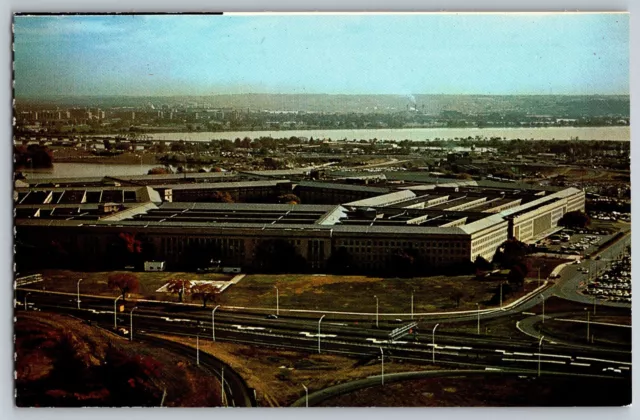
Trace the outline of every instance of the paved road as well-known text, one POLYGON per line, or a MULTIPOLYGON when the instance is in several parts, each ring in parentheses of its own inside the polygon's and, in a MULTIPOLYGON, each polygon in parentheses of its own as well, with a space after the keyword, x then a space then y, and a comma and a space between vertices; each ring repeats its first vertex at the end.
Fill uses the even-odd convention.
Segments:
MULTIPOLYGON (((208 353, 200 352, 199 358, 201 367, 207 370, 221 382, 224 372, 224 404, 221 400, 221 405, 226 405, 234 407, 253 407, 257 406, 252 390, 248 387, 244 379, 229 366, 208 353)), ((196 358, 195 350, 191 347, 174 342, 150 336, 146 334, 138 334, 135 338, 136 341, 143 341, 171 351, 192 360, 196 358)))
MULTIPOLYGON (((593 297, 582 295, 578 291, 582 285, 586 284, 589 278, 589 274, 580 273, 580 269, 587 268, 592 275, 596 273, 596 270, 601 273, 609 264, 609 260, 617 258, 623 254, 626 248, 631 242, 631 235, 626 236, 599 254, 601 260, 592 259, 584 260, 579 264, 573 264, 569 265, 561 272, 561 276, 550 290, 554 295, 571 301, 588 304, 593 304, 594 300, 593 297)), ((627 303, 609 301, 600 299, 596 304, 603 306, 631 308, 631 304, 627 303)))
MULTIPOLYGON (((435 359, 438 364, 452 364, 458 366, 473 366, 502 368, 527 368, 538 362, 538 344, 527 339, 515 340, 484 336, 443 334, 423 334, 417 341, 408 338, 389 343, 388 336, 390 328, 385 330, 336 326, 337 330, 322 330, 320 351, 366 358, 378 357, 380 347, 386 348, 385 357, 427 363, 435 359)), ((297 323, 261 319, 257 322, 249 316, 242 319, 216 319, 215 332, 217 340, 248 344, 256 346, 288 348, 306 352, 316 352, 318 344, 317 323, 311 329, 297 323)), ((600 373, 605 367, 630 366, 631 352, 613 353, 606 350, 547 344, 540 356, 542 364, 555 371, 600 373), (584 357, 596 359, 587 363, 579 362, 584 357)), ((134 338, 143 332, 150 333, 154 332, 212 339, 212 324, 196 317, 186 317, 182 313, 178 319, 140 307, 133 316, 134 338)), ((58 303, 46 303, 51 297, 45 294, 29 296, 41 310, 69 313, 81 318, 90 319, 106 327, 113 326, 113 310, 78 309, 70 302, 65 306, 58 303)), ((131 316, 120 314, 119 325, 130 326, 131 316)))
MULTIPOLYGON (((524 376, 522 375, 535 376, 538 374, 537 370, 484 370, 447 370, 410 372, 386 374, 384 376, 384 383, 387 384, 403 381, 427 378, 446 377, 452 376, 459 377, 479 376, 486 377, 487 375, 508 376, 524 376)), ((307 399, 306 395, 294 402, 291 406, 296 407, 314 406, 328 399, 353 392, 357 390, 374 386, 382 385, 382 374, 337 385, 313 392, 309 394, 307 399)), ((541 371, 541 375, 567 376, 578 377, 594 377, 594 375, 574 374, 566 374, 562 373, 541 371)), ((607 376, 597 376, 595 377, 610 378, 607 376)))

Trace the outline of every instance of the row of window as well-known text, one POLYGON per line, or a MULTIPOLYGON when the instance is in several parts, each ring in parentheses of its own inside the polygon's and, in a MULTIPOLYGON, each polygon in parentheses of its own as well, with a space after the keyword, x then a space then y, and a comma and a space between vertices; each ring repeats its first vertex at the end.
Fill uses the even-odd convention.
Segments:
POLYGON ((390 241, 360 240, 338 240, 336 244, 340 247, 345 247, 350 248, 354 246, 383 247, 417 248, 464 248, 468 247, 468 243, 459 241, 453 242, 444 240, 440 241, 421 241, 417 242, 405 241, 390 241))

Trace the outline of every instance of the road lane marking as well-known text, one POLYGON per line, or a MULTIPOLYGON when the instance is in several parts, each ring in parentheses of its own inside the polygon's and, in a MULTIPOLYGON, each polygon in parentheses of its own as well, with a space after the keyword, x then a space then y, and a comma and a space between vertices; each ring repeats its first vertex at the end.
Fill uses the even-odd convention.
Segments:
POLYGON ((576 357, 576 359, 593 361, 600 362, 605 362, 615 364, 620 364, 630 366, 633 364, 630 362, 626 362, 610 360, 605 359, 601 359, 585 357, 576 357))
POLYGON ((522 362, 548 363, 555 364, 565 364, 567 363, 563 361, 547 360, 540 360, 540 361, 536 359, 510 359, 504 358, 501 360, 505 361, 522 362))

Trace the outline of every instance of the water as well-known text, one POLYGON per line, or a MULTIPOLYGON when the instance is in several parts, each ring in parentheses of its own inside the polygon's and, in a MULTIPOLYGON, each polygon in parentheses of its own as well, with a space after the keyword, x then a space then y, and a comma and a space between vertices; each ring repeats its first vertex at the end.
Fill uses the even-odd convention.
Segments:
POLYGON ((489 138, 496 137, 509 139, 562 140, 568 140, 577 138, 581 140, 607 140, 630 141, 630 126, 616 126, 614 127, 560 127, 538 128, 415 128, 393 129, 349 129, 335 130, 331 129, 301 130, 238 131, 232 132, 202 132, 158 133, 150 134, 152 138, 160 140, 171 140, 204 141, 226 139, 267 137, 280 138, 288 138, 292 136, 300 136, 309 138, 338 140, 347 139, 352 140, 371 139, 400 141, 405 139, 417 141, 433 140, 437 138, 444 139, 464 138, 477 136, 489 138))
POLYGON ((94 177, 115 176, 140 175, 148 174, 149 169, 162 165, 118 164, 78 163, 72 163, 63 162, 54 164, 53 168, 39 169, 29 169, 25 168, 20 170, 30 179, 37 178, 55 178, 78 177, 94 177))

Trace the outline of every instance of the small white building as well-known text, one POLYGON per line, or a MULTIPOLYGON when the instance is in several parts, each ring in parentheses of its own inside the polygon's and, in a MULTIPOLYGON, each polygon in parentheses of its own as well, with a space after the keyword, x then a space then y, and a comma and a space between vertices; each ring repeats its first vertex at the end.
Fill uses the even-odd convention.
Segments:
POLYGON ((146 261, 144 264, 144 270, 147 272, 155 272, 164 271, 165 267, 165 262, 163 261, 146 261))

